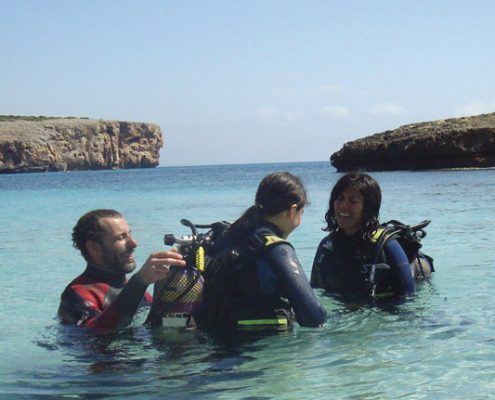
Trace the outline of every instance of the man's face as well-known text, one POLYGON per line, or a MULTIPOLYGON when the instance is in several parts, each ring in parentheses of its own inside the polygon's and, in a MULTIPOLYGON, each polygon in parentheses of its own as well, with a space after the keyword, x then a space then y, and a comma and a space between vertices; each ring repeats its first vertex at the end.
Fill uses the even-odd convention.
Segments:
POLYGON ((137 247, 137 243, 132 236, 130 229, 126 221, 122 218, 107 217, 99 219, 99 224, 105 232, 100 244, 99 258, 102 265, 99 265, 105 269, 120 273, 128 273, 133 271, 136 266, 136 262, 133 256, 134 249, 137 247))

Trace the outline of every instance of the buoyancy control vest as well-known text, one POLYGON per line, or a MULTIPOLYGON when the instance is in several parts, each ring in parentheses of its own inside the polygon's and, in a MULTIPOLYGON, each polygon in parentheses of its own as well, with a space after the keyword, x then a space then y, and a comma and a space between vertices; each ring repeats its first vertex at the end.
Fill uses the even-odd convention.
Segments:
POLYGON ((420 251, 422 238, 426 236, 424 229, 431 221, 424 221, 416 225, 407 225, 395 220, 391 220, 379 226, 370 238, 370 247, 363 252, 358 251, 352 247, 360 247, 361 240, 357 237, 354 244, 348 242, 354 238, 341 239, 340 245, 334 241, 338 240, 335 234, 331 234, 322 242, 313 267, 312 282, 313 287, 321 287, 330 291, 343 292, 350 294, 367 293, 372 297, 388 296, 392 293, 385 276, 390 273, 391 268, 383 250, 386 243, 392 239, 397 240, 404 251, 409 261, 413 278, 417 281, 428 280, 434 270, 433 259, 420 251))
POLYGON ((221 330, 256 331, 262 330, 277 331, 288 329, 294 318, 289 302, 280 296, 263 294, 256 265, 257 261, 264 253, 274 246, 290 243, 279 237, 267 228, 262 227, 256 230, 254 234, 236 244, 222 249, 215 254, 206 258, 204 277, 205 281, 203 301, 201 314, 203 322, 209 330, 217 331, 221 330))
POLYGON ((372 257, 373 263, 376 263, 382 252, 383 247, 388 240, 393 239, 397 240, 406 254, 410 264, 413 277, 417 280, 424 280, 429 279, 434 271, 433 260, 434 259, 420 251, 422 247, 421 241, 426 235, 424 228, 432 221, 426 220, 414 225, 407 225, 394 219, 380 225, 372 235, 371 240, 374 245, 373 253, 372 257))

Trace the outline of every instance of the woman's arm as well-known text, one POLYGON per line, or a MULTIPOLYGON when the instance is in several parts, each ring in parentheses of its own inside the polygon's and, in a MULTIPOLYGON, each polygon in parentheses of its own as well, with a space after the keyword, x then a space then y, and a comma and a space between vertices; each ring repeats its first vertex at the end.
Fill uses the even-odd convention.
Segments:
POLYGON ((391 284, 395 294, 400 295, 413 294, 415 291, 415 285, 408 259, 404 251, 397 240, 394 239, 387 241, 384 247, 384 252, 387 262, 391 268, 392 280, 391 284))
POLYGON ((295 312, 297 321, 301 326, 314 327, 320 326, 324 323, 326 316, 326 311, 320 303, 315 295, 299 262, 294 250, 291 245, 285 243, 274 246, 267 251, 266 260, 269 265, 277 277, 291 306, 295 312))

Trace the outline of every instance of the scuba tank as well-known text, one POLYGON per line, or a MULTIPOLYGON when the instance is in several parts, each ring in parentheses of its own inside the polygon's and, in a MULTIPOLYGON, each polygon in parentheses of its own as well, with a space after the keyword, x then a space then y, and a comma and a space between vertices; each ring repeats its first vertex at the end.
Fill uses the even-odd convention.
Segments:
POLYGON ((213 244, 213 225, 196 225, 184 218, 180 222, 191 229, 192 235, 177 237, 172 234, 165 234, 163 243, 169 246, 177 245, 178 250, 186 262, 186 267, 171 267, 169 275, 164 279, 155 283, 153 294, 154 300, 146 323, 155 326, 182 328, 193 328, 195 324, 192 316, 199 308, 203 297, 204 279, 202 273, 205 268, 205 253, 213 244), (210 230, 205 233, 198 233, 198 228, 210 230))

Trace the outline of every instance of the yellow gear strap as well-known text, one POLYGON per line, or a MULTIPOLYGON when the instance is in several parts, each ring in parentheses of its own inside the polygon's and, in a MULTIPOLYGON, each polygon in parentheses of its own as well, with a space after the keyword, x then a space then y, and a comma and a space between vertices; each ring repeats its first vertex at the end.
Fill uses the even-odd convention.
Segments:
POLYGON ((285 240, 275 235, 264 235, 265 241, 265 246, 269 246, 276 243, 280 242, 284 242, 285 240))
POLYGON ((247 320, 242 320, 238 321, 238 325, 288 325, 288 320, 285 318, 277 318, 275 319, 267 319, 247 320))
POLYGON ((201 245, 197 250, 196 253, 196 268, 200 271, 204 271, 205 263, 205 254, 204 249, 201 245))
POLYGON ((374 231, 371 237, 371 241, 373 242, 377 242, 382 234, 384 233, 385 229, 383 228, 379 228, 375 231, 374 231))

